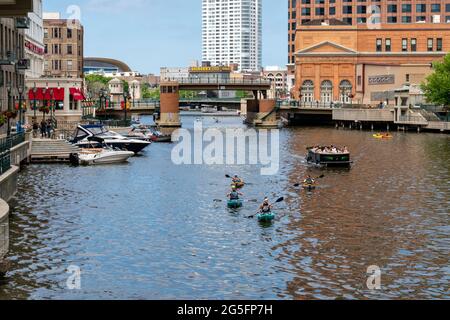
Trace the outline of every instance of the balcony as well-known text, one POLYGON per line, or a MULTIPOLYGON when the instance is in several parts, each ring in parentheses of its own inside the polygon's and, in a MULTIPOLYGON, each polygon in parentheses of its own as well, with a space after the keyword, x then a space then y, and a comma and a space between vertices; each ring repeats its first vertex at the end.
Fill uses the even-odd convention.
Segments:
POLYGON ((4 1, 0 2, 0 17, 4 17, 8 18, 15 17, 25 17, 27 16, 29 12, 33 12, 34 7, 33 4, 33 0, 7 0, 9 1, 4 1))

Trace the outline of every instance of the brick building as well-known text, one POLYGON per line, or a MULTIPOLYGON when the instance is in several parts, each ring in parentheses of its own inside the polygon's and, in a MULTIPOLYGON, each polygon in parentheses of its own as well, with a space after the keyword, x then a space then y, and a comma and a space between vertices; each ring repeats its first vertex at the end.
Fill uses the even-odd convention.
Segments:
POLYGON ((450 24, 434 23, 425 23, 415 24, 413 28, 408 24, 381 24, 378 29, 372 29, 367 25, 344 25, 338 20, 329 20, 326 25, 319 21, 312 21, 297 28, 295 62, 295 72, 296 84, 294 90, 294 97, 306 103, 332 103, 336 102, 349 103, 374 104, 384 101, 391 102, 394 97, 394 90, 406 84, 416 85, 421 83, 432 70, 431 63, 440 59, 450 50, 450 24))
POLYGON ((294 64, 295 42, 297 28, 316 20, 323 21, 331 19, 339 20, 348 25, 372 25, 381 24, 398 25, 402 24, 409 25, 417 23, 450 23, 450 2, 446 0, 391 0, 387 1, 373 0, 288 0, 288 15, 289 19, 288 32, 289 44, 288 53, 289 51, 288 63, 294 64))
POLYGON ((82 78, 84 65, 83 56, 84 29, 78 20, 74 20, 60 19, 59 13, 44 13, 44 37, 45 51, 44 74, 47 77, 82 78))

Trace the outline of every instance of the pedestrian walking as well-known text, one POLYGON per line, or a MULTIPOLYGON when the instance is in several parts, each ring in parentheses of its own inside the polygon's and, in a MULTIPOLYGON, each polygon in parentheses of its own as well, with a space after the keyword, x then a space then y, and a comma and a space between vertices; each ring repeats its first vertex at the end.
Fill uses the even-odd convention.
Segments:
POLYGON ((42 120, 40 125, 41 137, 41 138, 45 138, 46 134, 46 124, 45 120, 42 120))
POLYGON ((51 119, 48 119, 46 128, 47 130, 47 137, 50 138, 51 138, 52 128, 52 123, 51 119))

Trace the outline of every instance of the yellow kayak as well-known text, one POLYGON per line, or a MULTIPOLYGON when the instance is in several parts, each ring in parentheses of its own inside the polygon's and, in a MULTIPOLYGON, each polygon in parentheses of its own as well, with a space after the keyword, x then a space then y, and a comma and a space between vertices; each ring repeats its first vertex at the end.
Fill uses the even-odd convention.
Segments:
POLYGON ((303 186, 304 189, 308 190, 312 190, 316 189, 316 186, 318 185, 314 184, 310 184, 304 183, 303 186))
POLYGON ((373 137, 377 139, 389 139, 393 138, 393 136, 389 134, 374 134, 373 137))
POLYGON ((245 183, 244 182, 241 182, 237 183, 232 183, 232 186, 234 186, 238 189, 240 189, 244 187, 245 185, 245 183))

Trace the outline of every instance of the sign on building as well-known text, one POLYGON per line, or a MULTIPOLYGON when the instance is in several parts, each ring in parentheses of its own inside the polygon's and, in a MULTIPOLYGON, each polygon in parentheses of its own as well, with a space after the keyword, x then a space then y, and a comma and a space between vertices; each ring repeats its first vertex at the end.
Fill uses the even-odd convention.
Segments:
POLYGON ((369 76, 368 81, 370 86, 371 85, 375 85, 390 84, 394 84, 395 82, 395 75, 380 75, 376 76, 369 76))

